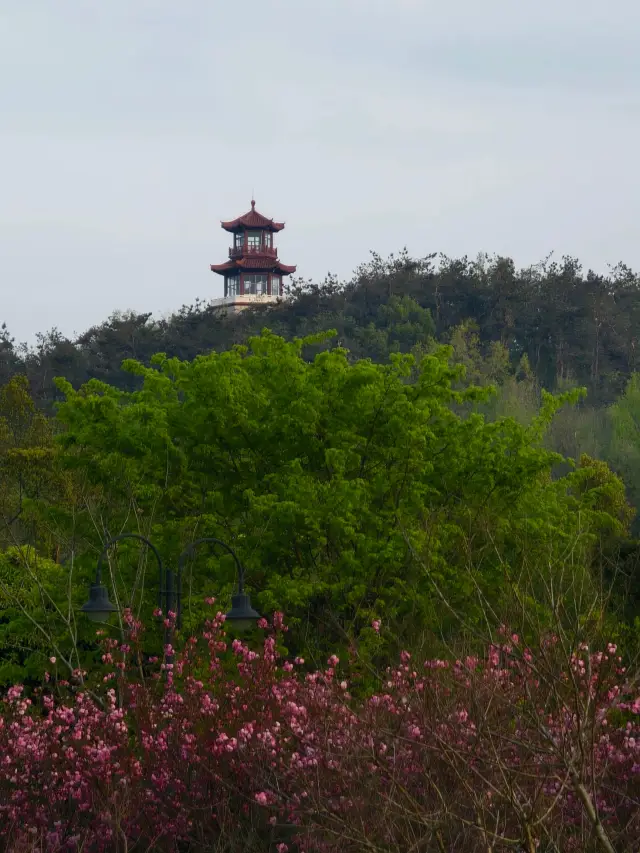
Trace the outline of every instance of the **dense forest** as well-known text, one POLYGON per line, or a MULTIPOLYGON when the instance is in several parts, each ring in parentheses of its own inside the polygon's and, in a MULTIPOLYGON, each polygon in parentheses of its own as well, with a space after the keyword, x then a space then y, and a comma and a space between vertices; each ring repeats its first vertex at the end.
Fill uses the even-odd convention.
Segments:
POLYGON ((156 351, 187 360, 210 350, 223 351, 257 333, 265 326, 287 339, 332 329, 337 330, 336 342, 350 351, 352 357, 386 361, 390 352, 407 352, 431 338, 448 342, 455 327, 472 322, 476 327, 481 348, 486 351, 493 344, 503 345, 514 369, 525 354, 538 383, 549 391, 572 383, 589 388, 589 400, 598 406, 614 402, 639 364, 640 278, 622 263, 605 276, 583 272, 577 259, 566 258, 519 270, 510 258, 447 259, 432 255, 415 261, 404 252, 385 260, 374 254, 345 284, 330 277, 320 284, 296 280, 289 287, 289 299, 278 306, 254 309, 228 319, 219 317, 206 302, 183 307, 171 317, 157 320, 147 313, 116 314, 71 341, 55 330, 39 335, 36 347, 17 346, 5 327, 0 342, 0 384, 17 372, 28 375, 35 397, 45 405, 57 396, 53 378, 64 375, 75 387, 94 377, 123 388, 136 381, 120 369, 124 359, 134 358, 146 364, 156 351))
POLYGON ((288 299, 275 306, 259 307, 231 317, 222 316, 204 301, 183 307, 168 318, 154 319, 150 313, 118 313, 71 341, 54 329, 38 336, 34 348, 16 344, 5 326, 0 334, 0 386, 17 374, 28 376, 31 395, 40 409, 50 413, 62 398, 54 380, 63 376, 75 389, 94 378, 129 392, 140 387, 140 379, 121 367, 128 358, 147 364, 158 351, 186 361, 211 351, 223 352, 246 341, 266 327, 287 340, 332 330, 337 333, 328 340, 306 349, 307 358, 321 349, 339 346, 347 350, 352 361, 364 358, 385 364, 392 353, 424 354, 442 342, 453 346, 453 361, 465 365, 467 383, 499 385, 501 394, 482 412, 492 417, 508 414, 526 423, 538 410, 541 389, 556 393, 582 387, 587 393, 578 405, 562 409, 545 438, 548 447, 576 460, 584 453, 604 460, 624 478, 632 503, 640 506, 640 388, 633 377, 639 365, 640 278, 624 264, 618 264, 605 276, 583 270, 578 260, 568 257, 518 270, 512 258, 481 256, 474 260, 429 256, 414 260, 404 251, 385 260, 375 253, 346 283, 329 276, 322 284, 294 279, 288 290, 288 299))

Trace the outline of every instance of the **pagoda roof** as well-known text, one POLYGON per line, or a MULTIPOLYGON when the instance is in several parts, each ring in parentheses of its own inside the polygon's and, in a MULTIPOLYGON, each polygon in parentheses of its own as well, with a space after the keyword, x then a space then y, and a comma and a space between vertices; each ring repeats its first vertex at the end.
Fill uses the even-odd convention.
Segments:
POLYGON ((283 230, 285 226, 285 222, 277 222, 264 216, 255 209, 255 201, 251 200, 251 210, 235 219, 221 222, 221 227, 225 230, 232 232, 240 231, 246 228, 252 228, 263 229, 275 232, 283 230))
POLYGON ((222 275, 229 272, 247 270, 256 270, 278 272, 282 275, 289 275, 296 271, 296 265, 286 265, 276 259, 269 258, 264 257, 250 257, 231 260, 221 264, 211 264, 210 268, 212 271, 222 275))

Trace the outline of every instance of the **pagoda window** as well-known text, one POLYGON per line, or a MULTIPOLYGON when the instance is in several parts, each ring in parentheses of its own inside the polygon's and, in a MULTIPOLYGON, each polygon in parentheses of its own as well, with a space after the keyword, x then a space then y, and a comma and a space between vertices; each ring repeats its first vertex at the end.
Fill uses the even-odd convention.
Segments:
POLYGON ((267 274, 244 274, 244 294, 262 295, 267 293, 267 274))
POLYGON ((280 276, 272 275, 271 278, 271 296, 281 296, 281 280, 280 276))
POLYGON ((240 232, 242 233, 236 233, 235 236, 235 242, 234 244, 236 249, 242 249, 244 246, 244 233, 240 232))
POLYGON ((227 276, 225 279, 225 296, 234 296, 239 295, 240 291, 240 280, 238 275, 233 276, 227 276))
POLYGON ((262 234, 258 231, 253 232, 248 232, 248 248, 254 250, 259 250, 261 246, 262 240, 262 234))

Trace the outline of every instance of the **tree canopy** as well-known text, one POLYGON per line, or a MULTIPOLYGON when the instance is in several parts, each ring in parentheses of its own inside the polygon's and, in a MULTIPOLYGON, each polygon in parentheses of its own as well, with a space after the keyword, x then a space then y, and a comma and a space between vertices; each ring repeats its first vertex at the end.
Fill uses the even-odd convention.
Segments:
MULTIPOLYGON (((75 485, 68 498, 41 507, 41 529, 53 530, 75 549, 76 580, 87 582, 103 539, 127 529, 149 536, 173 564, 185 544, 201 536, 218 536, 236 548, 247 568, 247 580, 261 611, 286 610, 298 631, 293 640, 302 649, 311 630, 320 646, 367 636, 372 619, 384 613, 401 638, 449 634, 453 625, 434 594, 434 578, 470 622, 483 618, 488 604, 497 612, 507 605, 501 594, 504 578, 543 578, 570 563, 572 584, 591 582, 605 539, 624 535, 629 521, 623 486, 609 470, 586 458, 562 477, 552 476, 561 457, 543 448, 542 437, 557 408, 577 395, 545 396, 542 409, 528 427, 505 416, 489 421, 477 410, 492 394, 491 388, 459 387, 463 369, 450 363, 451 347, 441 347, 419 359, 396 353, 386 365, 351 359, 343 348, 322 349, 326 335, 289 341, 266 331, 247 345, 185 361, 158 353, 149 367, 130 359, 124 368, 142 383, 130 392, 93 379, 77 390, 66 379, 57 382, 65 400, 59 407, 58 467, 75 485), (305 349, 322 348, 311 360, 302 356, 305 349)), ((186 620, 200 620, 204 596, 230 594, 236 581, 233 560, 199 552, 184 578, 186 620)), ((144 582, 136 546, 121 548, 113 581, 123 604, 138 598, 140 607, 153 607, 152 575, 144 582)), ((87 585, 74 591, 79 607, 87 585)))
MULTIPOLYGON (((631 514, 621 480, 597 459, 604 459, 628 481, 636 476, 626 411, 632 402, 638 281, 623 265, 604 277, 584 273, 572 258, 518 271, 510 259, 412 259, 403 253, 385 261, 375 254, 348 282, 293 282, 287 302, 225 318, 202 302, 157 322, 148 314, 116 314, 71 342, 55 330, 39 337, 36 349, 16 347, 5 328, 0 343, 5 392, 32 422, 17 448, 7 417, 0 439, 6 547, 33 547, 41 560, 73 560, 75 606, 79 606, 104 539, 125 529, 151 536, 172 561, 186 542, 200 535, 219 536, 239 549, 260 608, 284 607, 297 626, 313 624, 316 638, 365 636, 372 615, 391 612, 400 636, 418 625, 425 634, 443 636, 451 625, 431 593, 435 577, 473 621, 489 605, 499 611, 503 572, 534 574, 571 563, 570 577, 592 580, 627 535, 631 514), (627 394, 608 408, 629 382, 627 394)), ((189 618, 200 619, 202 594, 229 595, 235 579, 233 562, 201 551, 187 572, 189 618)), ((122 545, 110 565, 119 600, 151 606, 145 558, 131 543, 122 545)))
POLYGON ((287 302, 248 310, 237 316, 224 318, 206 300, 181 308, 168 318, 154 319, 150 313, 119 312, 70 341, 56 329, 39 335, 36 347, 17 346, 5 328, 0 335, 0 381, 18 372, 29 376, 36 400, 43 406, 58 398, 53 379, 62 375, 77 386, 94 377, 128 390, 135 387, 135 378, 121 368, 122 361, 131 357, 146 364, 158 350, 184 360, 212 350, 221 351, 248 340, 265 326, 289 340, 335 328, 338 342, 356 358, 369 357, 384 364, 393 352, 407 352, 431 338, 447 343, 453 330, 464 323, 475 322, 483 352, 496 343, 503 345, 513 366, 517 366, 525 354, 540 385, 551 392, 569 381, 588 388, 592 402, 611 404, 639 365, 637 331, 640 314, 640 286, 638 276, 622 263, 604 275, 583 271, 577 259, 567 257, 521 269, 508 257, 449 258, 432 254, 415 259, 402 252, 385 260, 373 252, 371 260, 358 268, 350 281, 341 282, 331 276, 320 283, 295 279, 289 289, 287 302))

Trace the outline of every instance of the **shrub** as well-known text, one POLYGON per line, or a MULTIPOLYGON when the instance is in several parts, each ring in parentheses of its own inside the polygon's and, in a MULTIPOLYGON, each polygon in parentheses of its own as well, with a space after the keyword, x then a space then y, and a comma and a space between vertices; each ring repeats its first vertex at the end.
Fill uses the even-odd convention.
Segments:
POLYGON ((370 851, 631 850, 640 833, 640 701, 613 645, 598 653, 581 646, 572 650, 553 636, 528 649, 515 634, 488 648, 485 657, 415 663, 406 651, 396 667, 386 672, 375 695, 354 700, 335 655, 321 669, 308 672, 302 659, 282 660, 276 649, 283 618, 276 614, 259 653, 227 635, 221 613, 209 620, 201 637, 191 637, 178 655, 167 645, 164 660, 143 665, 140 651, 143 626, 127 613, 128 635, 124 644, 102 635, 104 671, 100 687, 90 691, 79 672, 67 683, 51 679, 30 698, 18 684, 6 692, 0 715, 0 850, 45 850, 122 851, 134 848, 170 851, 370 851))

